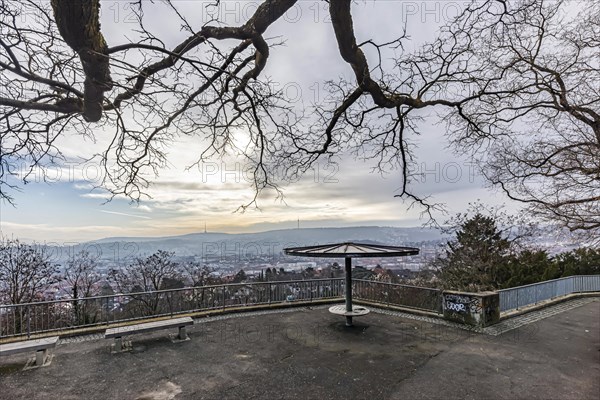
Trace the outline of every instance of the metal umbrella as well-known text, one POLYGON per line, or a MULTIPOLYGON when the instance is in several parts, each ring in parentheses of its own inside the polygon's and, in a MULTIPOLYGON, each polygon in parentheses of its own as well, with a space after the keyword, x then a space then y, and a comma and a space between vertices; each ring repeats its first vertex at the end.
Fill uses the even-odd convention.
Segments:
POLYGON ((363 258, 382 257, 396 257, 414 255, 419 255, 419 248, 381 245, 349 242, 344 243, 320 245, 301 247, 284 248, 284 253, 287 255, 309 257, 336 258, 345 258, 345 310, 335 306, 330 308, 331 312, 346 316, 346 326, 352 326, 352 317, 366 314, 369 311, 363 307, 359 309, 352 306, 352 258, 363 257, 363 258))

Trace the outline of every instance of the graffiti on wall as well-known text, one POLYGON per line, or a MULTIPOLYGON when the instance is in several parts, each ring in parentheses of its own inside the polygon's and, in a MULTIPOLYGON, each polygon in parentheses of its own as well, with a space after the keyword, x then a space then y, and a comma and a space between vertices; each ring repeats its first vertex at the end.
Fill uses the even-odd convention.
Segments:
POLYGON ((445 294, 444 299, 444 305, 446 309, 454 312, 461 313, 479 313, 482 309, 481 299, 478 297, 472 297, 464 295, 456 294, 445 294))

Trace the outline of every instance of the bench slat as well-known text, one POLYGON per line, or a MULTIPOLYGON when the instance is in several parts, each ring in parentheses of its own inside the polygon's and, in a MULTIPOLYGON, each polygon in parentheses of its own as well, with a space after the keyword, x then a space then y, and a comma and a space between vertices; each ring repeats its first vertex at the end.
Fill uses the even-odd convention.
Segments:
POLYGON ((172 327, 178 327, 190 325, 193 325, 193 321, 191 317, 185 317, 181 318, 142 323, 133 325, 129 325, 121 327, 107 329, 105 333, 105 338, 112 338, 124 336, 128 334, 148 332, 150 331, 164 329, 172 327))
POLYGON ((43 350, 55 347, 59 339, 59 336, 55 336, 53 337, 43 338, 12 343, 4 344, 0 344, 0 355, 9 355, 29 351, 34 351, 43 350))

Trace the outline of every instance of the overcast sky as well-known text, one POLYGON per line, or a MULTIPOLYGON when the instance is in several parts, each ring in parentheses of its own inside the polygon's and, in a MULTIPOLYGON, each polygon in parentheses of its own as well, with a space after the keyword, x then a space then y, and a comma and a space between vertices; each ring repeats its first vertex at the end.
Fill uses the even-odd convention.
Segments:
MULTIPOLYGON (((341 154, 330 166, 323 162, 301 181, 284 185, 285 203, 276 199, 274 193, 264 193, 259 202, 261 210, 250 210, 243 214, 233 212, 254 196, 242 163, 234 159, 223 162, 215 160, 190 171, 184 169, 198 157, 199 144, 188 141, 175 143, 168 149, 170 168, 163 171, 148 192, 153 198, 134 205, 121 198, 103 205, 104 193, 90 190, 99 180, 99 169, 95 164, 77 162, 48 172, 47 183, 41 182, 41 173, 19 193, 13 193, 18 207, 1 204, 0 225, 3 234, 43 242, 68 242, 89 240, 111 236, 164 236, 203 231, 205 224, 210 232, 245 232, 296 227, 298 218, 302 227, 368 225, 417 226, 426 221, 419 220, 420 208, 407 210, 408 204, 394 197, 401 184, 399 171, 392 171, 384 176, 371 173, 372 164, 341 154)), ((303 1, 272 27, 265 36, 283 38, 287 44, 272 50, 267 69, 262 73, 286 88, 291 102, 300 107, 320 99, 324 82, 341 76, 352 77, 350 68, 339 56, 324 2, 303 1)), ((467 158, 455 155, 447 147, 444 125, 435 125, 436 118, 425 115, 421 136, 409 138, 417 147, 418 169, 426 174, 413 188, 421 196, 432 196, 431 201, 445 203, 450 213, 464 211, 469 202, 480 200, 489 204, 507 203, 510 209, 517 209, 504 196, 486 188, 467 158)), ((371 38, 379 42, 387 42, 398 36, 405 22, 412 42, 406 42, 407 50, 433 38, 440 24, 455 14, 464 2, 436 1, 367 1, 353 4, 357 42, 371 38)), ((125 36, 134 37, 135 24, 129 22, 130 12, 126 2, 103 2, 102 30, 110 46, 127 42, 125 36)), ((187 36, 180 31, 180 23, 162 5, 146 3, 145 16, 148 28, 162 36, 170 48, 187 36)), ((221 4, 220 11, 229 25, 242 24, 254 11, 256 3, 227 1, 221 4)), ((178 9, 199 27, 215 12, 214 8, 205 9, 200 1, 174 1, 178 9)), ((81 156, 82 150, 91 155, 102 146, 102 138, 96 143, 81 143, 65 137, 64 144, 67 156, 81 156)))

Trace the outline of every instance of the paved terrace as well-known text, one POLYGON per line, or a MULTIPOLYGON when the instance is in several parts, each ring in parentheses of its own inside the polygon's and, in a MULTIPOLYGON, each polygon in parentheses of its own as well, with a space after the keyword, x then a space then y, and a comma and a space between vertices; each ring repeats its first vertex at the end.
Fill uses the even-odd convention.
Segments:
POLYGON ((191 341, 171 343, 168 331, 132 336, 133 350, 127 353, 111 354, 108 341, 99 335, 62 340, 55 350, 51 365, 38 369, 22 370, 28 354, 15 355, 0 360, 0 399, 336 399, 576 399, 600 399, 600 298, 566 302, 501 323, 504 328, 493 335, 470 332, 449 323, 392 312, 373 312, 357 320, 354 328, 346 328, 342 317, 330 314, 325 307, 291 309, 201 320, 189 330, 191 341))

